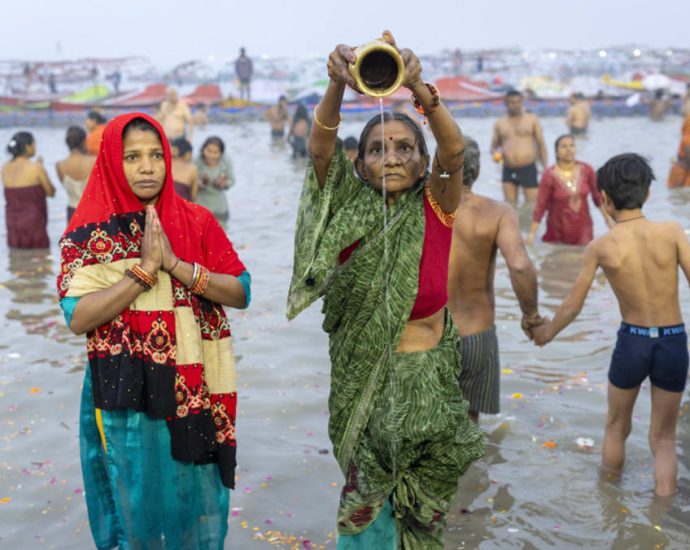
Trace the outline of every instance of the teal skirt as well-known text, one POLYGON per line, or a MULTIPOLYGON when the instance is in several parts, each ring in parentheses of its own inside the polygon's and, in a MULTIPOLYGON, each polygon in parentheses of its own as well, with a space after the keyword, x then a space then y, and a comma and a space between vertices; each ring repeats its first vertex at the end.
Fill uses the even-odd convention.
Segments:
MULTIPOLYGON (((230 491, 224 487, 216 464, 198 465, 173 460, 171 455, 170 434, 165 420, 153 420, 144 413, 131 410, 100 411, 100 429, 94 404, 90 372, 87 366, 81 399, 80 420, 80 454, 90 528, 96 547, 100 549, 195 550, 222 549, 227 532, 230 491)), ((77 300, 68 298, 60 302, 69 325, 77 300)))
POLYGON ((82 395, 80 418, 80 440, 81 462, 90 527, 96 546, 100 549, 118 548, 122 550, 137 548, 175 550, 204 549, 222 549, 228 526, 229 490, 222 485, 218 468, 216 464, 200 465, 182 463, 172 459, 168 427, 164 420, 152 420, 143 413, 129 410, 115 411, 101 411, 102 425, 106 448, 97 424, 91 385, 91 378, 87 368, 82 395))

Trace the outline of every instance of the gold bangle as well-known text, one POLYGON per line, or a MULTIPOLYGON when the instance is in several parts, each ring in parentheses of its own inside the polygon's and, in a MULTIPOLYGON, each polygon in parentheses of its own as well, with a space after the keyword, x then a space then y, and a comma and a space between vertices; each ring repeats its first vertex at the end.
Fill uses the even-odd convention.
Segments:
POLYGON ((210 273, 208 269, 200 265, 199 270, 200 274, 198 279, 195 283, 190 290, 193 294, 202 295, 205 293, 209 283, 210 277, 210 273))
POLYGON ((342 120, 342 113, 339 112, 339 120, 337 125, 333 127, 329 127, 320 122, 317 115, 317 109, 318 105, 314 107, 313 113, 313 117, 314 121, 318 126, 324 130, 329 131, 336 131, 339 127, 342 120))

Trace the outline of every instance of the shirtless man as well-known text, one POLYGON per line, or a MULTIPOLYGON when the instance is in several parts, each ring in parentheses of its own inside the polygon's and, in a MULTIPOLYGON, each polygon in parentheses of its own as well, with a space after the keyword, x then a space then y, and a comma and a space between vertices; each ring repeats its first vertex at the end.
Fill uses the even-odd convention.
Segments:
POLYGON ((573 93, 569 99, 569 106, 567 116, 567 123, 571 135, 576 136, 586 134, 591 116, 591 110, 589 104, 581 93, 573 93))
POLYGON ((462 353, 460 385, 465 397, 470 402, 469 415, 477 423, 480 413, 495 414, 499 412, 499 387, 500 371, 498 345, 494 321, 494 279, 497 249, 504 256, 509 270, 512 285, 523 313, 522 328, 526 329, 542 322, 537 309, 537 280, 535 270, 528 256, 521 236, 516 213, 507 205, 472 192, 472 186, 479 174, 480 158, 477 142, 465 136, 465 160, 463 178, 463 192, 455 223, 449 263, 449 297, 448 306, 462 340, 462 353))
POLYGON ((171 166, 175 188, 178 194, 191 202, 195 201, 199 188, 199 175, 197 167, 192 161, 192 145, 184 138, 179 138, 170 142, 172 158, 171 166))
POLYGON ((188 141, 192 142, 193 122, 191 112, 187 104, 178 98, 177 90, 171 86, 166 89, 166 98, 161 104, 159 110, 156 115, 156 119, 160 122, 166 135, 170 141, 184 136, 188 141))
POLYGON ((538 188, 538 180, 536 162, 538 158, 544 169, 548 164, 547 152, 540 123, 536 115, 524 112, 524 96, 519 92, 514 90, 507 93, 505 101, 508 115, 496 121, 491 146, 492 157, 497 161, 503 160, 503 173, 502 178, 504 195, 506 202, 515 207, 518 199, 518 187, 523 187, 525 202, 531 204, 536 201, 538 188))
POLYGON ((265 118, 269 121, 271 129, 271 136, 273 140, 281 140, 285 134, 285 127, 289 120, 288 104, 285 96, 281 95, 277 104, 268 109, 266 113, 265 118))
POLYGON ((616 224, 607 234, 591 242, 585 249, 582 268, 569 294, 558 309, 553 320, 531 330, 536 344, 545 345, 579 315, 598 268, 601 267, 618 300, 622 320, 608 373, 608 410, 602 454, 604 469, 618 473, 623 467, 625 456, 625 442, 632 428, 632 411, 642 383, 649 375, 651 386, 652 405, 649 441, 654 458, 655 490, 657 495, 664 496, 675 493, 677 475, 676 440, 676 424, 688 374, 688 346, 679 303, 679 266, 690 283, 690 245, 681 226, 673 222, 656 223, 647 220, 640 210, 647 198, 654 175, 648 163, 639 155, 628 153, 611 158, 597 173, 597 182, 602 193, 604 206, 616 224))

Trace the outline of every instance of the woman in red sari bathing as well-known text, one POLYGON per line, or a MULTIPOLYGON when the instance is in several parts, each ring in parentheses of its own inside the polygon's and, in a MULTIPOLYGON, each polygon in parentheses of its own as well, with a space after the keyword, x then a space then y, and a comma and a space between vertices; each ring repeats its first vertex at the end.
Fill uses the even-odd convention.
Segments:
POLYGON ((236 383, 230 327, 222 306, 245 308, 250 300, 250 277, 228 238, 208 210, 179 198, 173 187, 170 148, 160 125, 147 115, 136 113, 114 118, 105 129, 101 150, 81 200, 61 241, 61 270, 57 286, 68 325, 75 334, 86 334, 89 363, 83 389, 80 425, 81 455, 90 525, 97 548, 221 549, 227 530, 229 490, 234 486, 236 383))
POLYGON ((16 132, 7 146, 7 151, 13 158, 2 166, 2 179, 6 204, 5 213, 7 233, 7 243, 10 248, 29 249, 49 248, 49 240, 47 230, 48 219, 46 198, 55 196, 55 190, 44 167, 40 156, 37 161, 30 160, 36 153, 36 143, 32 134, 28 132, 16 132))
POLYGON ((601 211, 605 221, 609 223, 608 218, 602 207, 601 195, 596 185, 596 177, 593 169, 589 164, 576 160, 576 149, 573 135, 566 134, 559 137, 555 142, 556 164, 546 169, 542 176, 539 186, 537 202, 533 215, 533 221, 526 243, 531 244, 534 240, 543 216, 547 212, 547 230, 542 238, 546 242, 585 246, 593 239, 593 224, 588 205, 588 197, 590 193, 594 203, 601 211))

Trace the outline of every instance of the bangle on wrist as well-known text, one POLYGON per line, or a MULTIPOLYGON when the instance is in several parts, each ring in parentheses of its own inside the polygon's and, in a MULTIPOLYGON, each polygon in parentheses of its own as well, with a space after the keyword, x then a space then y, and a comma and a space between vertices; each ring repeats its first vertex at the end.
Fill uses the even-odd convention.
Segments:
POLYGON ((178 257, 173 265, 168 271, 169 274, 172 274, 175 268, 176 268, 180 261, 180 258, 178 257))
POLYGON ((190 290, 193 294, 202 295, 206 292, 210 279, 210 272, 206 267, 199 265, 198 277, 194 283, 190 288, 190 290))
POLYGON ((197 281, 198 280, 199 272, 199 264, 195 262, 193 264, 193 271, 192 278, 189 284, 185 286, 189 289, 191 289, 197 281))
POLYGON ((318 105, 314 107, 313 114, 313 119, 317 126, 324 130, 329 131, 336 131, 339 127, 342 120, 342 113, 339 112, 339 119, 337 125, 333 127, 329 127, 324 125, 318 118, 317 113, 317 109, 318 105))
POLYGON ((157 277, 145 271, 138 263, 130 269, 125 270, 125 274, 134 280, 138 284, 144 288, 144 292, 150 290, 157 282, 157 277))
MULTIPOLYGON (((419 100, 413 92, 411 99, 413 105, 416 111, 420 114, 425 117, 431 115, 440 105, 440 94, 438 88, 432 84, 426 82, 425 85, 429 91, 432 97, 432 104, 426 109, 424 109, 419 100)), ((423 123, 426 124, 426 118, 423 123)))

